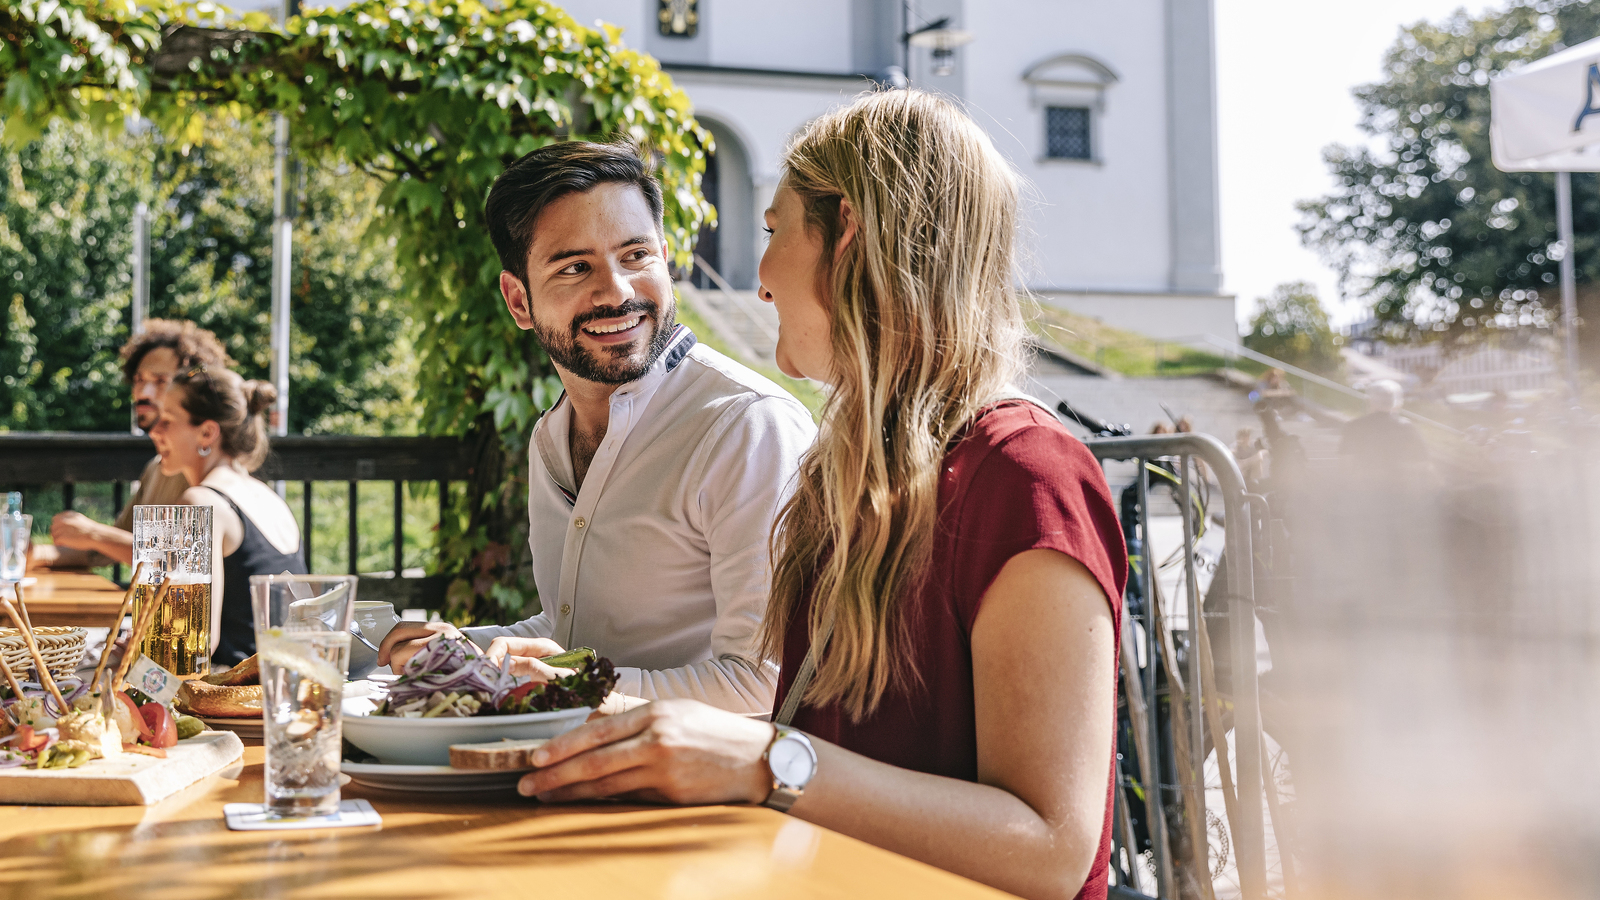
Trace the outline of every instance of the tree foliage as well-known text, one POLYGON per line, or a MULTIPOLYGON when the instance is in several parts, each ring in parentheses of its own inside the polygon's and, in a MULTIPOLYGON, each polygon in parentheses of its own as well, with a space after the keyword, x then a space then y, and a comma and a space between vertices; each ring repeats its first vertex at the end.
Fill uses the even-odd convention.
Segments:
POLYGON ((1336 375, 1341 367, 1338 339, 1330 326, 1328 317, 1317 296, 1313 284, 1301 281, 1277 285, 1270 297, 1260 298, 1250 324, 1250 333, 1243 339, 1246 347, 1304 369, 1327 376, 1336 375))
MULTIPOLYGON (((0 430, 124 430, 131 420, 116 350, 129 338, 131 287, 131 221, 139 201, 151 207, 151 316, 193 320, 218 334, 246 377, 266 378, 269 370, 269 298, 272 147, 268 131, 248 123, 210 118, 205 142, 185 152, 146 128, 107 137, 70 122, 56 122, 37 140, 15 151, 0 149, 0 279, 7 279, 0 328, 0 430)), ((407 370, 414 365, 413 332, 387 241, 361 242, 380 186, 366 174, 318 166, 303 172, 292 309, 290 430, 394 433, 415 432, 414 379, 407 370)))
POLYGON ((688 100, 651 58, 624 47, 616 30, 590 30, 541 0, 365 0, 340 9, 314 9, 278 28, 257 17, 242 24, 258 33, 229 35, 178 67, 159 50, 162 36, 187 23, 237 29, 239 23, 200 19, 210 5, 113 6, 93 0, 49 0, 0 22, 0 36, 18 35, 0 66, 7 83, 0 112, 12 141, 15 116, 35 129, 42 116, 60 115, 105 122, 112 114, 137 107, 171 137, 197 142, 204 132, 197 110, 218 107, 238 117, 277 112, 289 118, 296 152, 311 160, 338 160, 383 179, 373 236, 393 239, 406 294, 423 326, 419 345, 425 432, 471 436, 480 452, 462 521, 444 522, 444 567, 462 576, 452 586, 452 601, 463 615, 518 616, 533 593, 526 556, 525 453, 532 422, 560 390, 545 354, 505 315, 497 287, 499 263, 481 221, 481 206, 494 177, 518 156, 556 139, 630 137, 655 157, 664 190, 666 235, 677 265, 688 266, 696 231, 714 215, 698 191, 711 137, 693 121, 688 100), (62 42, 64 21, 88 36, 62 42))
POLYGON ((84 129, 60 125, 21 150, 0 152, 0 349, 0 428, 27 430, 99 430, 129 427, 129 396, 121 376, 115 351, 127 338, 123 318, 131 288, 129 220, 147 171, 129 147, 104 152, 86 146, 84 129))
MULTIPOLYGON (((1405 29, 1386 58, 1384 81, 1357 88, 1362 130, 1377 139, 1378 148, 1331 146, 1324 155, 1338 187, 1327 196, 1300 204, 1303 243, 1322 252, 1341 272, 1342 288, 1368 298, 1386 334, 1399 338, 1427 335, 1458 339, 1489 329, 1551 326, 1558 314, 1558 260, 1553 174, 1500 172, 1491 164, 1489 81, 1496 75, 1600 34, 1600 7, 1585 0, 1537 0, 1474 16, 1462 10, 1438 23, 1422 22, 1405 29)), ((1593 174, 1573 176, 1577 258, 1581 281, 1600 279, 1600 183, 1593 174)))

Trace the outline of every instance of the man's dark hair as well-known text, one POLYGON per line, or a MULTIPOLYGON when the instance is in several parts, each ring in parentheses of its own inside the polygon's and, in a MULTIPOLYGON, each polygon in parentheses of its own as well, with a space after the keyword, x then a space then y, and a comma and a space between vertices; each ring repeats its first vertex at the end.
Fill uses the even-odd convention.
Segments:
POLYGON ((177 365, 180 371, 197 366, 218 370, 228 369, 233 364, 222 345, 211 331, 200 328, 190 321, 151 319, 145 323, 144 330, 130 339, 120 350, 123 374, 128 382, 132 383, 144 357, 153 350, 162 348, 171 349, 178 358, 177 365))
POLYGON ((556 142, 528 153, 506 169, 494 182, 483 212, 503 268, 527 284, 527 254, 533 241, 534 225, 540 213, 549 204, 569 194, 585 192, 603 183, 631 184, 641 189, 659 229, 663 212, 662 192, 650 166, 632 141, 620 140, 609 143, 574 141, 556 142))

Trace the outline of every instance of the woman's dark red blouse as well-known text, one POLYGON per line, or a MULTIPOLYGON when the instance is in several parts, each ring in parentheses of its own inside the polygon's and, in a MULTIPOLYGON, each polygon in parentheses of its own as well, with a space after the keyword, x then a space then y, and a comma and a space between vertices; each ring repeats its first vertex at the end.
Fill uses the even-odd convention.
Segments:
MULTIPOLYGON (((796 728, 876 760, 916 771, 973 781, 978 777, 971 634, 984 593, 1010 557, 1034 548, 1056 549, 1082 563, 1100 584, 1111 605, 1116 634, 1120 634, 1122 595, 1128 569, 1123 537, 1103 472, 1091 452, 1046 411, 1027 401, 1007 401, 985 409, 945 457, 939 489, 939 524, 928 577, 906 606, 910 668, 919 676, 915 683, 890 690, 873 713, 856 723, 836 707, 801 707, 791 724, 796 728)), ((775 708, 780 708, 809 647, 806 610, 802 608, 787 632, 775 708)), ((1096 861, 1078 898, 1089 900, 1105 897, 1111 841, 1112 787, 1109 770, 1106 815, 1096 861)))

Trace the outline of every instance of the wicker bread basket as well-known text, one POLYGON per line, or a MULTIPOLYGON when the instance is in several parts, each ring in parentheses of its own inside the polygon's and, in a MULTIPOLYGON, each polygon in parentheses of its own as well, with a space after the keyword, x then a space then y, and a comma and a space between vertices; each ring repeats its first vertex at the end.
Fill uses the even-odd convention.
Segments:
MULTIPOLYGON (((54 677, 61 678, 73 675, 84 655, 86 631, 82 627, 42 626, 33 629, 41 657, 54 677)), ((9 667, 19 680, 25 679, 34 666, 33 659, 21 634, 16 628, 0 627, 0 651, 9 667)))

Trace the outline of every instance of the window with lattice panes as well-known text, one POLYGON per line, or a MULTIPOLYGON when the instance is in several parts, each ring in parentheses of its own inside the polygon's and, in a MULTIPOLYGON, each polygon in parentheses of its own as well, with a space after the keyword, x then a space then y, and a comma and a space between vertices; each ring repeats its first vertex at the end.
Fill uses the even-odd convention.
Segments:
POLYGON ((1091 110, 1085 107, 1068 107, 1052 106, 1046 108, 1045 124, 1046 128, 1046 158, 1088 160, 1093 158, 1091 135, 1091 110))

